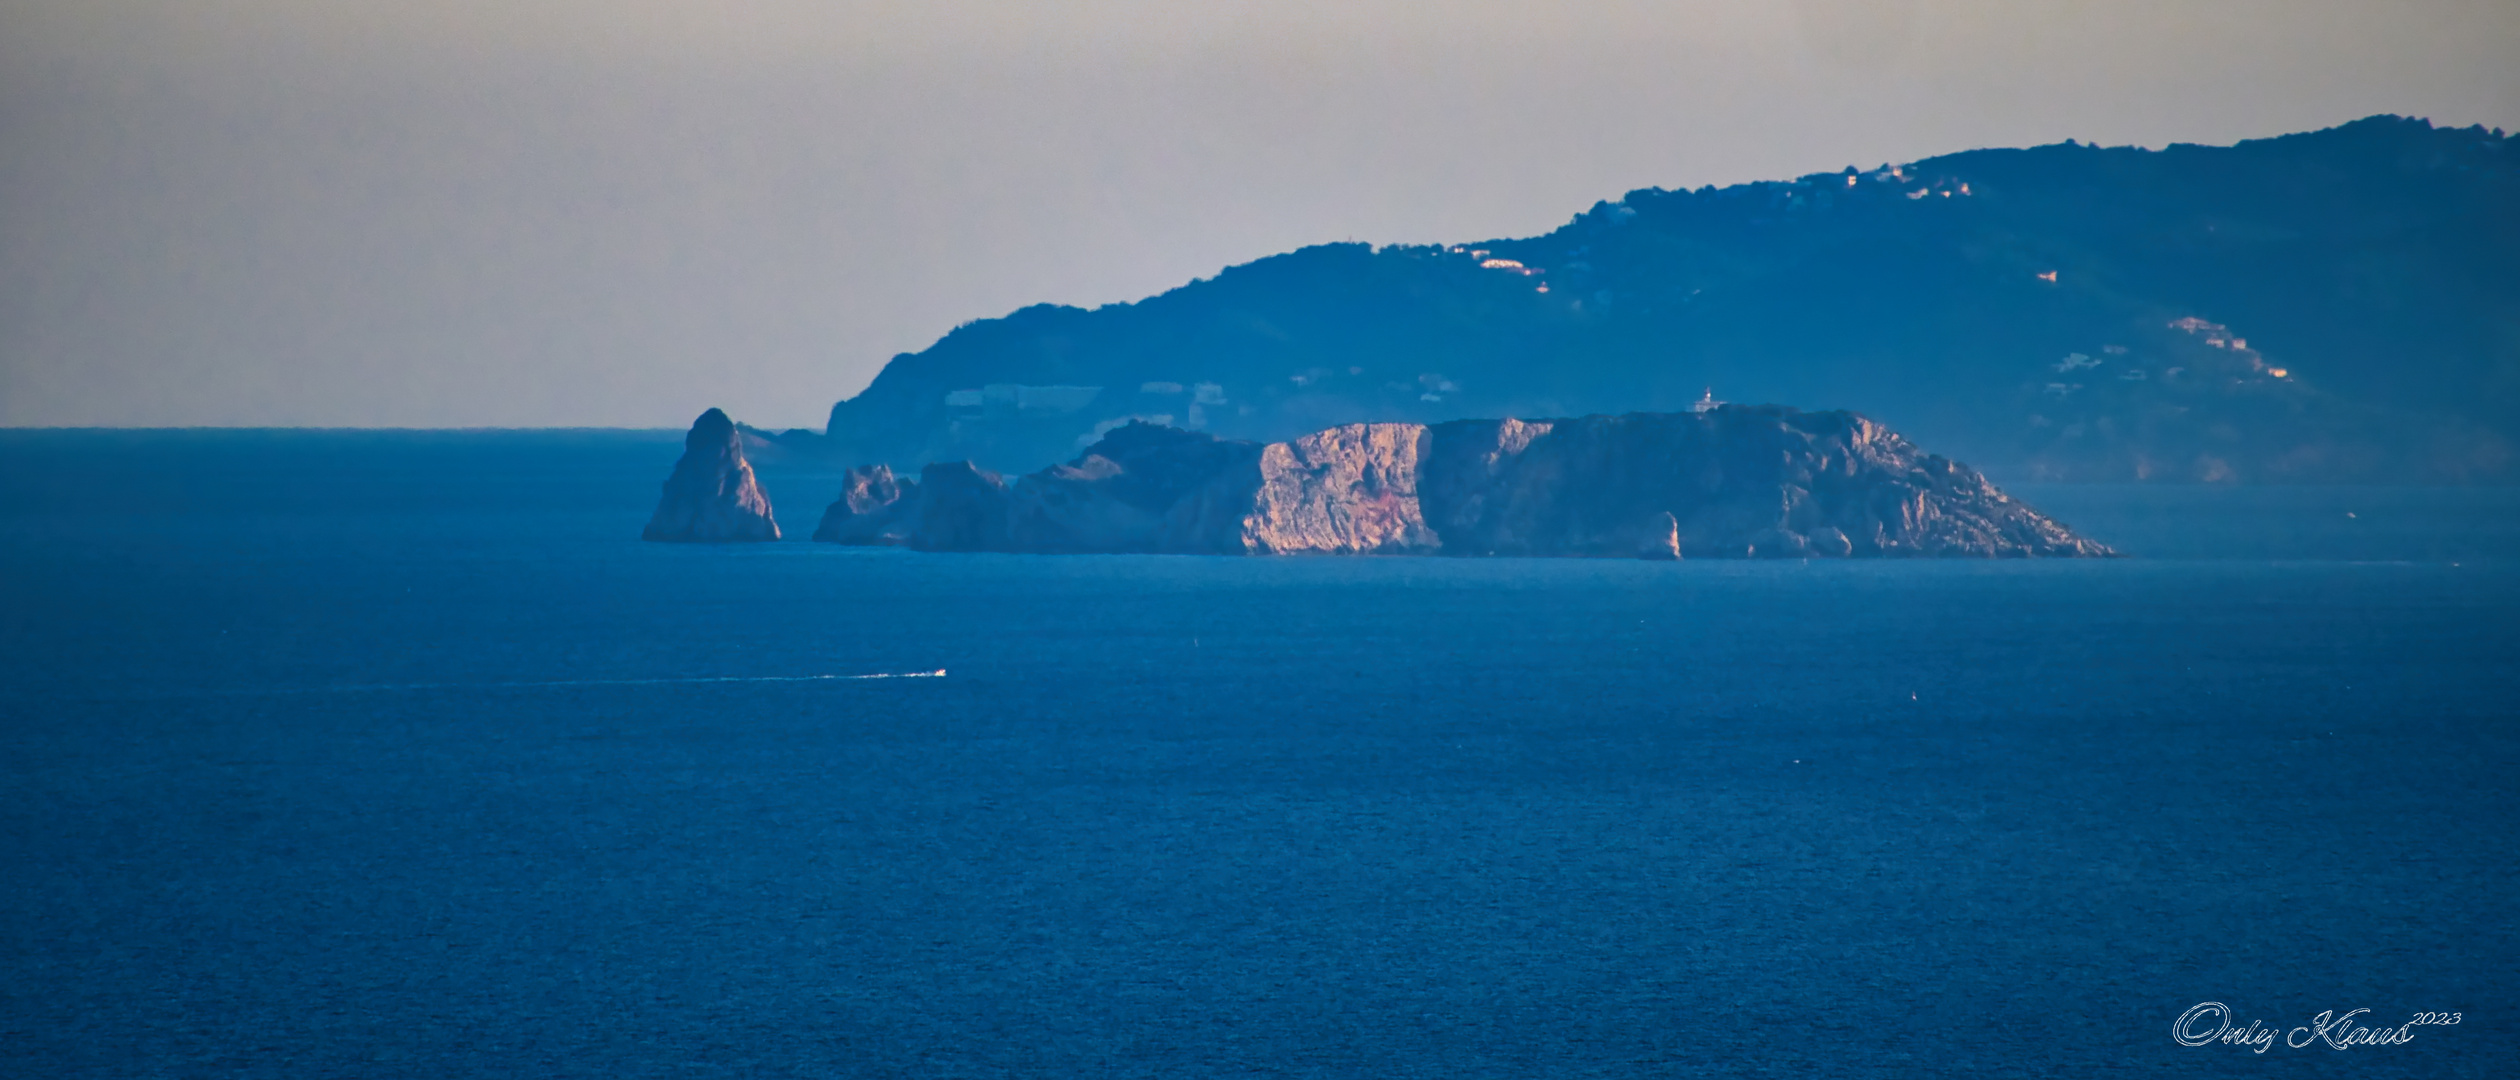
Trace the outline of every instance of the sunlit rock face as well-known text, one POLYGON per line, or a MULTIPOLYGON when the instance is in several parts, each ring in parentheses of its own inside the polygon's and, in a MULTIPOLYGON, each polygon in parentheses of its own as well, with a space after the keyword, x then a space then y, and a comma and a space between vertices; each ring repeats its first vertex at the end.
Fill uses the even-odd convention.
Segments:
POLYGON ((776 541, 781 535, 770 504, 743 453, 740 433, 725 412, 713 407, 698 417, 686 438, 685 451, 664 485, 659 503, 642 535, 643 540, 678 542, 741 542, 776 541))
POLYGON ((1651 561, 1675 561, 1682 558, 1678 521, 1667 511, 1650 520, 1644 534, 1640 539, 1637 551, 1638 557, 1651 561))
POLYGON ((1260 456, 1261 483, 1243 520, 1243 549, 1251 553, 1401 554, 1437 552, 1442 544, 1422 515, 1417 489, 1427 430, 1422 424, 1351 424, 1265 447, 1260 456))
POLYGON ((1257 444, 1145 424, 1116 429, 1074 461, 1021 478, 1011 486, 967 462, 929 466, 921 482, 887 499, 861 469, 832 511, 846 521, 880 517, 883 527, 825 528, 817 536, 845 543, 905 543, 926 550, 1220 554, 1424 554, 1647 558, 1744 558, 2100 556, 2112 553, 2008 497, 1975 472, 1851 413, 1724 405, 1702 411, 1538 421, 1480 420, 1439 424, 1351 424, 1281 443, 1257 444))

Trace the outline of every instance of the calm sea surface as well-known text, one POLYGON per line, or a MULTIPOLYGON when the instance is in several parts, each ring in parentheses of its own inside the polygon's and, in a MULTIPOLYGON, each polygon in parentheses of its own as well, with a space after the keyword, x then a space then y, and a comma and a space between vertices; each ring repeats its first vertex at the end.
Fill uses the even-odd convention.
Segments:
MULTIPOLYGON (((635 540, 679 443, 672 433, 0 433, 0 1074, 34 1076, 615 1077, 2520 1076, 2520 492, 2015 488, 2017 494, 2139 557, 2114 561, 1812 563, 940 556, 789 543, 727 549, 635 540), (2172 1021, 2204 1001, 2283 1032, 2350 1009, 2393 1029, 2423 1010, 2464 1014, 2391 1047, 2179 1046, 2172 1021), (805 679, 945 670, 945 678, 805 679)), ((833 479, 764 466, 789 532, 808 532, 833 479)))

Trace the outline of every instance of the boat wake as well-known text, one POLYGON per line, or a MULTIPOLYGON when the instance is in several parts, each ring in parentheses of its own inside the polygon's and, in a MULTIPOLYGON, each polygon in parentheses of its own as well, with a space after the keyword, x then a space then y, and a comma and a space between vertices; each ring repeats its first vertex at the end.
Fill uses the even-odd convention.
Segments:
POLYGON ((677 677, 665 678, 602 679, 459 683, 455 682, 352 685, 268 690, 262 693, 345 693, 448 689, 525 689, 612 686, 838 681, 898 679, 942 678, 947 674, 945 668, 931 671, 842 674, 677 677))
POLYGON ((290 687, 230 688, 183 692, 111 696, 113 700, 180 698, 206 696, 228 697, 291 696, 449 690, 532 690, 588 687, 827 682, 903 679, 942 679, 948 674, 944 668, 929 671, 743 676, 723 676, 476 682, 419 682, 290 687))

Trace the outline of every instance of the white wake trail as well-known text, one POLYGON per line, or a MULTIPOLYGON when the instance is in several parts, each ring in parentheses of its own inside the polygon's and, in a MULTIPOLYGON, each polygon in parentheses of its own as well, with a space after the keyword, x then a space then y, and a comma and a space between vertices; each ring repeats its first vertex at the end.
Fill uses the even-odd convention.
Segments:
POLYGON ((591 686, 661 685, 686 684, 836 681, 908 678, 944 678, 947 673, 944 668, 931 671, 890 673, 690 677, 631 679, 603 679, 470 683, 435 683, 383 684, 312 688, 294 692, 346 692, 437 689, 536 688, 591 686))
POLYGON ((228 690, 224 694, 249 696, 414 691, 458 689, 529 689, 612 686, 841 681, 945 678, 948 672, 942 668, 931 671, 799 675, 731 676, 488 682, 449 682, 339 685, 335 686, 228 690))

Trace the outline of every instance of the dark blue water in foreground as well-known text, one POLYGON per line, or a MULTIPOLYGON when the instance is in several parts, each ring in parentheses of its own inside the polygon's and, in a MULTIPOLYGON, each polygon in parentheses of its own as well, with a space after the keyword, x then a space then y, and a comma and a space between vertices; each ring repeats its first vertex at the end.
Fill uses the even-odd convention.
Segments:
MULTIPOLYGON (((2510 1077, 2520 1064, 2520 495, 2507 491, 2016 489, 2094 535, 2152 558, 2094 562, 1777 563, 927 556, 789 544, 725 550, 634 541, 675 445, 671 434, 0 433, 0 458, 0 1073, 34 1076, 2203 1076, 2510 1077), (2394 1026, 2427 1009, 2465 1014, 2398 1047, 2180 1047, 2171 1021, 2204 1000, 2287 1031, 2330 1009, 2394 1026), (628 682, 943 670, 947 678, 799 682, 628 682)), ((789 528, 809 527, 829 478, 764 469, 789 528)))

